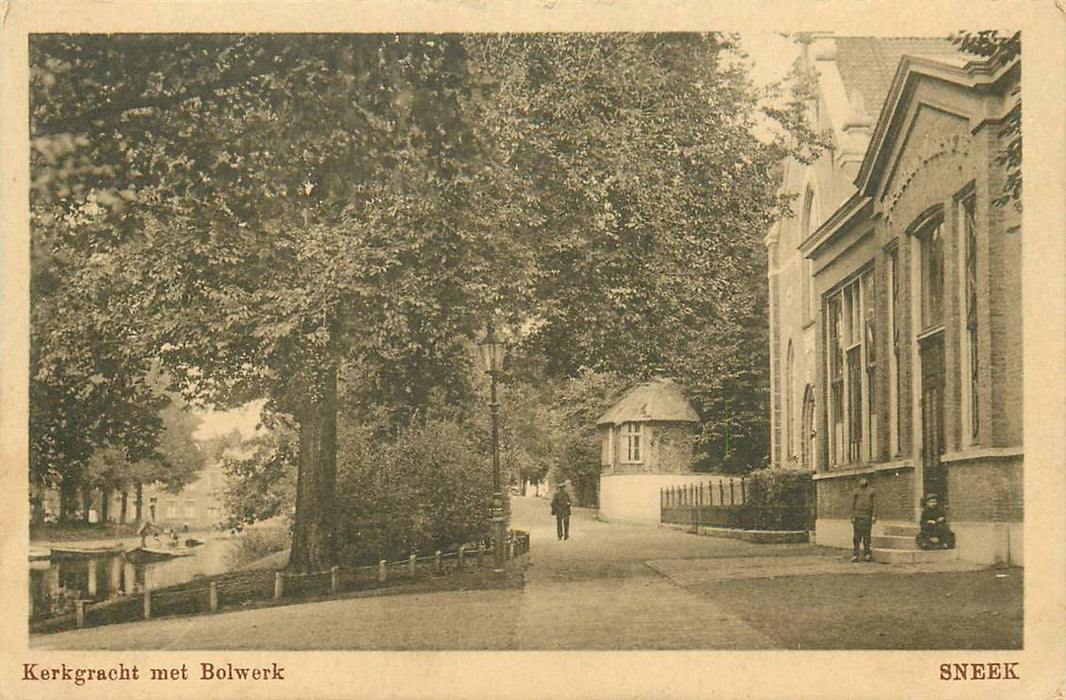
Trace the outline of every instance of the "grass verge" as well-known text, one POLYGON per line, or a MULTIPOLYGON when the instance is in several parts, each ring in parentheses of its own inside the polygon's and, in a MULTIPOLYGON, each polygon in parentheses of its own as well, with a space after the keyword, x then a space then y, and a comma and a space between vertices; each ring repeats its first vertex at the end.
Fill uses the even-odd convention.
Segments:
POLYGON ((911 575, 877 574, 854 576, 821 575, 723 581, 700 587, 700 591, 789 649, 1021 649, 1023 641, 1023 569, 1011 568, 947 573, 918 573, 911 575))

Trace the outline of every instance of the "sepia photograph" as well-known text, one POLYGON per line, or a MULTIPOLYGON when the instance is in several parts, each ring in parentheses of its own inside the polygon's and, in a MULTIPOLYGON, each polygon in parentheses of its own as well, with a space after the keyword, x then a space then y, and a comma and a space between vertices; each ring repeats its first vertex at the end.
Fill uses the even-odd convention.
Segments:
MULTIPOLYGON (((994 680, 971 697, 1011 697, 1033 639, 1025 555, 1062 556, 1030 522, 1035 494, 1029 486, 1031 313, 1023 243, 1032 233, 1022 187, 1055 175, 1023 168, 1022 60, 1031 50, 1022 22, 968 25, 960 15, 953 30, 877 32, 814 26, 670 30, 316 31, 26 31, 19 173, 26 173, 25 348, 25 408, 16 529, 5 531, 5 564, 24 578, 17 608, 5 589, 5 627, 25 628, 25 654, 11 656, 13 697, 173 680, 258 697, 255 682, 292 681, 300 665, 267 652, 865 652, 925 652, 924 677, 946 682, 994 680), (176 652, 171 668, 134 653, 176 652)), ((648 697, 603 686, 553 697, 648 697)), ((484 695, 545 697, 519 683, 484 695)), ((322 697, 378 697, 344 684, 322 697)), ((1062 345, 1037 359, 1061 371, 1062 345)))

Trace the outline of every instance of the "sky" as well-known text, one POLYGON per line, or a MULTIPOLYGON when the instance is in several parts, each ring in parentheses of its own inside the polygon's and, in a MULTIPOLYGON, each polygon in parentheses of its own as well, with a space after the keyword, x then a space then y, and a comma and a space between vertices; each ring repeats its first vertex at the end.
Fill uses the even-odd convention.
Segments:
POLYGON ((768 29, 760 32, 745 32, 741 34, 742 44, 750 56, 752 67, 752 78, 757 85, 764 86, 781 78, 789 71, 792 63, 799 54, 799 48, 791 38, 783 37, 778 33, 768 29))
POLYGON ((242 437, 246 440, 252 437, 256 431, 259 420, 260 411, 265 402, 262 400, 249 403, 238 409, 223 411, 205 410, 194 413, 203 420, 192 436, 196 439, 203 441, 221 435, 227 434, 236 428, 241 432, 242 437))

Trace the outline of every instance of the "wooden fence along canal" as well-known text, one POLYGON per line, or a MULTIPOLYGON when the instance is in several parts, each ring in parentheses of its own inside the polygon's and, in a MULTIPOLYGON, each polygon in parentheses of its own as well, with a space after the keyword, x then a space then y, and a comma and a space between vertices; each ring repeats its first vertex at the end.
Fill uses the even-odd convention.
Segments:
MULTIPOLYGON (((154 590, 148 585, 141 593, 100 602, 77 601, 74 613, 30 621, 30 633, 44 633, 166 616, 215 612, 222 608, 248 605, 257 601, 264 602, 384 587, 391 581, 410 581, 429 575, 446 575, 493 564, 493 550, 484 546, 464 547, 427 556, 412 555, 399 561, 380 561, 377 565, 347 568, 335 567, 327 571, 304 574, 293 574, 280 571, 237 571, 154 590)), ((529 552, 529 532, 511 530, 506 545, 506 557, 510 559, 529 552)))

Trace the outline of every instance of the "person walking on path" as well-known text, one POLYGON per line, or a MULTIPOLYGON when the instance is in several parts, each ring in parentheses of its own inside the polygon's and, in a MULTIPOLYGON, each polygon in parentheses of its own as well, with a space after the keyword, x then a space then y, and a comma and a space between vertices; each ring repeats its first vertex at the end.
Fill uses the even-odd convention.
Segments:
POLYGON ((141 547, 145 549, 147 542, 147 538, 150 533, 152 535, 153 529, 149 521, 145 520, 140 527, 138 531, 141 541, 141 547))
POLYGON ((872 561, 871 542, 871 532, 872 526, 876 519, 875 498, 875 492, 873 488, 869 487, 867 479, 864 477, 859 479, 859 487, 852 492, 851 507, 851 512, 853 528, 853 555, 852 562, 858 562, 860 555, 860 545, 863 550, 863 557, 865 561, 872 561))
POLYGON ((569 539, 569 530, 571 510, 571 499, 565 488, 564 484, 559 483, 551 502, 551 513, 556 517, 557 525, 557 535, 559 540, 569 539))

